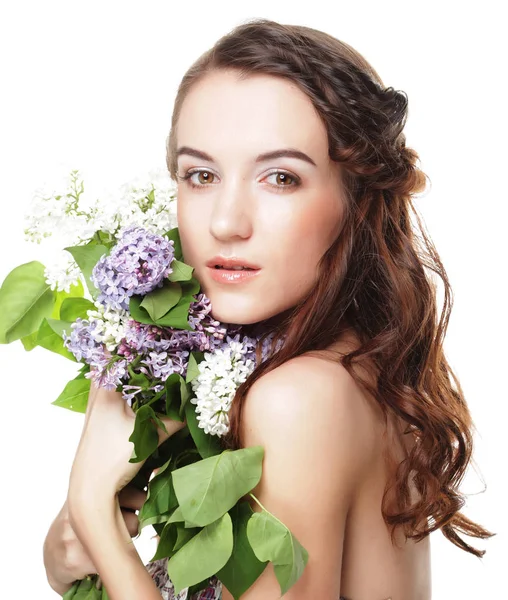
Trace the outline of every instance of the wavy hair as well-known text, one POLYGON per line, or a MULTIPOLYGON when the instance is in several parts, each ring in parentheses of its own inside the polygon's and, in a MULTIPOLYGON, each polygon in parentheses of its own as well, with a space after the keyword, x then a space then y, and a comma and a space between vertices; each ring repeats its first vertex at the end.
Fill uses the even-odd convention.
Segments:
MULTIPOLYGON (((393 481, 387 482, 381 511, 394 539, 396 526, 402 526, 406 537, 419 541, 438 528, 456 546, 480 558, 486 553, 469 545, 457 533, 484 539, 495 535, 459 512, 466 500, 458 488, 473 454, 473 422, 459 382, 445 358, 443 343, 453 299, 448 276, 413 204, 413 195, 425 190, 427 177, 417 165, 418 153, 406 146, 403 132, 408 110, 408 95, 391 87, 386 88, 378 74, 355 49, 324 32, 304 26, 287 25, 266 19, 252 19, 238 25, 195 61, 185 74, 178 88, 167 145, 167 165, 171 177, 177 181, 176 135, 181 106, 190 88, 208 73, 218 70, 235 70, 241 79, 259 73, 289 80, 307 95, 326 126, 330 159, 341 164, 346 203, 341 233, 320 260, 317 282, 307 297, 278 322, 270 356, 258 366, 238 389, 230 410, 230 429, 222 443, 229 449, 242 448, 240 429, 242 409, 249 388, 259 377, 294 357, 310 351, 323 350, 338 339, 346 323, 354 328, 362 345, 339 359, 353 378, 373 395, 383 410, 385 424, 389 410, 402 418, 417 442, 399 466, 393 481), (374 366, 378 380, 373 385, 354 368, 355 363, 374 366), (444 304, 438 321, 437 285, 425 268, 438 276, 444 285, 444 304), (412 472, 421 499, 412 504, 409 487, 412 472), (395 491, 396 511, 388 511, 388 490, 395 491), (410 222, 411 213, 416 217, 417 227, 410 222)), ((263 338, 256 349, 259 360, 263 338)))

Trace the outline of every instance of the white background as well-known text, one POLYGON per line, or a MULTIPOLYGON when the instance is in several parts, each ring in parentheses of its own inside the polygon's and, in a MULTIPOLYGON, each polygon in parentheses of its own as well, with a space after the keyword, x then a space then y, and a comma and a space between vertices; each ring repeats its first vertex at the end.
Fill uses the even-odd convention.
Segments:
MULTIPOLYGON (((343 2, 262 2, 227 5, 223 2, 17 2, 2 3, 0 18, 1 91, 0 96, 0 203, 0 282, 14 266, 41 257, 38 248, 24 241, 22 217, 35 190, 45 183, 58 186, 71 167, 81 169, 90 186, 118 186, 135 176, 164 166, 165 146, 176 88, 187 67, 223 34, 250 17, 267 17, 288 24, 302 24, 323 30, 351 44, 369 60, 387 85, 406 91, 409 97, 409 117, 406 128, 407 142, 419 152, 423 168, 433 185, 417 204, 447 270, 455 296, 446 342, 447 357, 463 386, 476 426, 476 470, 471 468, 461 490, 469 494, 463 513, 499 534, 489 541, 467 540, 488 551, 482 561, 458 549, 437 532, 431 535, 434 600, 502 597, 506 592, 505 575, 508 557, 506 505, 503 493, 506 471, 506 349, 507 329, 505 285, 506 177, 506 46, 502 42, 501 2, 343 2)), ((58 597, 47 584, 42 559, 43 540, 66 495, 68 477, 84 416, 50 405, 76 371, 75 365, 38 347, 28 354, 18 342, 0 348, 2 407, 0 426, 2 545, 2 597, 50 599, 58 597)), ((155 548, 150 526, 136 544, 143 558, 149 561, 155 548)))

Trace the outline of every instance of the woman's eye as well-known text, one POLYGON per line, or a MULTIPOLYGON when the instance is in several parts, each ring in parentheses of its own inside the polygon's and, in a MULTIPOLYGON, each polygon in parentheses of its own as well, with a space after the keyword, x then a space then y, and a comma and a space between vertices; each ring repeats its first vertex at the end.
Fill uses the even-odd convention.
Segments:
POLYGON ((178 179, 182 181, 188 181, 189 185, 194 188, 204 187, 213 180, 211 179, 216 176, 210 171, 206 170, 190 170, 183 176, 178 176, 178 179), (192 180, 193 175, 198 175, 197 181, 200 183, 196 183, 196 180, 192 180))
MULTIPOLYGON (((182 181, 187 181, 192 188, 203 188, 212 183, 216 175, 207 169, 195 169, 194 170, 190 170, 183 176, 178 176, 178 179, 182 181), (192 177, 195 175, 197 176, 193 181, 192 177)), ((281 191, 285 188, 297 187, 300 183, 300 179, 293 175, 284 171, 276 171, 267 175, 265 178, 274 177, 274 183, 270 184, 281 191)))
POLYGON ((275 176, 275 181, 274 185, 277 187, 296 187, 300 182, 299 178, 292 175, 283 171, 276 171, 266 176, 269 177, 275 176))

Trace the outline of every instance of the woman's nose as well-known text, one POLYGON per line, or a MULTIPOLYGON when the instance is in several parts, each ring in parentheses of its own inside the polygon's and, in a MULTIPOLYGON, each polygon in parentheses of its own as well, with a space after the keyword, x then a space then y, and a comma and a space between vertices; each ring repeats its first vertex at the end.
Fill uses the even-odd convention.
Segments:
POLYGON ((231 189, 223 189, 216 195, 213 209, 210 220, 210 232, 216 238, 222 241, 237 237, 244 238, 249 238, 252 234, 252 229, 253 225, 251 215, 251 208, 249 200, 245 193, 245 189, 242 193, 241 185, 231 189))

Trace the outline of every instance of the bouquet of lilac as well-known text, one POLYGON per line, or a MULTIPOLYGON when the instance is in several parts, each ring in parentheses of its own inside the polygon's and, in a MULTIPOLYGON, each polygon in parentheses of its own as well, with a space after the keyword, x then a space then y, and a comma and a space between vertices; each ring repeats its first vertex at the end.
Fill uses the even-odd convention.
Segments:
MULTIPOLYGON (((98 386, 119 391, 137 415, 130 440, 133 444, 132 462, 146 461, 132 483, 142 489, 148 484, 147 498, 139 513, 140 529, 151 524, 160 538, 152 561, 167 558, 167 571, 177 593, 187 587, 189 596, 207 587, 212 577, 219 578, 237 599, 253 584, 271 560, 283 594, 300 578, 309 555, 284 524, 265 509, 251 492, 262 476, 263 447, 257 446, 234 451, 221 449, 220 439, 229 429, 228 412, 237 389, 255 368, 258 339, 247 336, 240 326, 227 326, 212 318, 210 303, 192 274, 194 269, 184 262, 177 228, 166 219, 175 213, 175 189, 165 191, 154 186, 130 187, 126 197, 106 216, 100 204, 85 210, 81 202, 85 187, 74 170, 67 194, 39 198, 39 206, 27 216, 31 223, 25 231, 30 239, 39 242, 57 228, 67 229, 78 243, 65 247, 66 258, 55 261, 52 269, 35 260, 17 267, 8 274, 0 289, 0 343, 10 343, 19 339, 28 351, 39 345, 83 365, 53 404, 85 413, 92 379, 98 386), (160 414, 187 424, 158 447, 158 427, 164 427, 160 414), (243 498, 248 494, 261 506, 261 512, 255 512, 243 498), (158 474, 148 479, 155 468, 158 474)), ((65 599, 109 597, 97 574, 75 582, 65 595, 65 599)), ((262 339, 261 360, 265 360, 271 345, 269 336, 262 339)))

